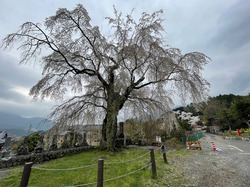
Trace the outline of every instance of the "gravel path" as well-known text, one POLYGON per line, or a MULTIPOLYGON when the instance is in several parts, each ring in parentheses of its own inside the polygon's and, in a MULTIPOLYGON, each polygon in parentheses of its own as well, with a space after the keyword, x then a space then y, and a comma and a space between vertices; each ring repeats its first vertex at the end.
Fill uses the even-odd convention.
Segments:
POLYGON ((213 151, 212 148, 211 141, 214 141, 212 135, 206 135, 201 139, 203 151, 195 150, 190 151, 191 156, 187 158, 182 158, 177 161, 173 158, 172 162, 173 162, 177 165, 175 166, 181 168, 186 178, 190 179, 190 183, 182 186, 212 187, 250 187, 250 155, 230 152, 227 148, 228 147, 222 137, 216 139, 215 145, 216 144, 220 145, 222 151, 213 151))

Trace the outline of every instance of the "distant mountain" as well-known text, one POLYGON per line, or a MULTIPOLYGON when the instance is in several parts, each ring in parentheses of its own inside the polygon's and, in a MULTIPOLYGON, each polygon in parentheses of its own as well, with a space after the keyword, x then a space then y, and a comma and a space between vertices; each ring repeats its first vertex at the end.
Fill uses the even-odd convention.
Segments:
POLYGON ((10 113, 0 112, 0 131, 3 130, 7 130, 10 135, 12 135, 21 136, 26 135, 31 132, 40 131, 44 131, 50 129, 52 126, 52 122, 47 120, 44 119, 46 118, 37 117, 29 118, 25 118, 18 115, 12 114, 10 113))

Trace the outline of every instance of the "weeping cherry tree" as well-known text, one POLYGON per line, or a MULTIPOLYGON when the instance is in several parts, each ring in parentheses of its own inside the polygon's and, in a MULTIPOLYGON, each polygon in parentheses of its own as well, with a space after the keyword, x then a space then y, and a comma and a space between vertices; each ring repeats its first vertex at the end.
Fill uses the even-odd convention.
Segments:
POLYGON ((131 14, 125 16, 114 8, 114 17, 106 18, 109 31, 104 35, 97 26, 92 26, 88 12, 82 5, 78 5, 74 10, 59 9, 54 16, 47 18, 44 25, 31 22, 24 23, 17 32, 10 34, 3 40, 2 47, 11 48, 15 43, 22 52, 20 64, 39 64, 42 68, 42 78, 30 89, 30 95, 35 99, 43 99, 47 98, 61 101, 59 105, 55 106, 49 116, 60 125, 80 123, 85 119, 87 115, 97 116, 102 119, 102 133, 101 148, 105 148, 111 151, 115 150, 115 144, 117 128, 117 118, 122 109, 127 108, 130 114, 139 115, 144 113, 153 114, 155 110, 163 114, 172 104, 172 96, 178 96, 184 100, 189 99, 195 102, 205 97, 208 90, 209 84, 202 76, 203 67, 211 60, 205 55, 197 52, 182 54, 179 49, 168 47, 164 41, 163 12, 159 11, 149 14, 144 12, 138 20, 132 18, 131 14))

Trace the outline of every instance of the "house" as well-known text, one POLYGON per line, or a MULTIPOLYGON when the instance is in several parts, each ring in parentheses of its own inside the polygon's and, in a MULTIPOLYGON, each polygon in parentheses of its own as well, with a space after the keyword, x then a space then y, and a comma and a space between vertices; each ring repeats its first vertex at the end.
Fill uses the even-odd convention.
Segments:
POLYGON ((85 131, 86 129, 86 143, 91 146, 99 146, 100 144, 102 133, 102 125, 87 125, 85 131))
POLYGON ((211 125, 213 126, 208 126, 209 132, 212 133, 218 133, 220 131, 220 127, 217 125, 211 125))
POLYGON ((197 124, 193 124, 191 125, 192 129, 192 130, 197 131, 201 131, 203 127, 203 126, 197 124))
POLYGON ((5 143, 7 136, 8 138, 7 131, 0 131, 0 151, 1 149, 1 148, 5 143))
POLYGON ((74 145, 72 147, 73 139, 71 136, 72 136, 71 131, 67 130, 67 131, 62 132, 58 134, 57 133, 57 138, 56 142, 57 148, 64 148, 73 147, 74 145), (72 142, 71 140, 72 138, 72 142))
POLYGON ((57 125, 53 127, 46 133, 45 133, 43 141, 44 145, 45 150, 54 149, 65 148, 79 146, 84 145, 99 146, 99 145, 101 138, 101 130, 102 126, 100 125, 93 125, 88 124, 86 125, 77 125, 67 126, 69 125, 61 126, 57 125))

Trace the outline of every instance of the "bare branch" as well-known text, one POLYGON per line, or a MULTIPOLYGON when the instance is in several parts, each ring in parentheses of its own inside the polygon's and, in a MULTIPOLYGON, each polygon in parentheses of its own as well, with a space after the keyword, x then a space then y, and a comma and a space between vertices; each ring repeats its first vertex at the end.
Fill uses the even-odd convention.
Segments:
POLYGON ((123 107, 130 107, 136 114, 145 113, 152 115, 157 111, 157 115, 169 110, 173 94, 180 96, 183 100, 188 99, 195 101, 202 99, 207 93, 209 84, 202 76, 203 67, 211 60, 205 55, 198 52, 191 52, 183 55, 180 50, 175 48, 170 48, 164 43, 163 10, 149 14, 144 12, 138 21, 134 20, 131 14, 125 16, 114 8, 114 18, 106 18, 109 22, 110 31, 109 35, 102 35, 98 27, 90 24, 91 19, 86 9, 80 4, 74 10, 59 9, 54 16, 47 18, 45 24, 45 30, 41 25, 30 22, 25 22, 17 32, 9 35, 3 40, 2 48, 11 48, 14 43, 18 43, 18 49, 22 51, 21 63, 39 63, 43 68, 43 78, 29 91, 34 99, 43 99, 47 98, 64 101, 59 106, 55 107, 50 116, 62 124, 77 123, 84 119, 84 115, 102 114, 103 126, 103 141, 112 144, 116 141, 110 140, 116 137, 116 128, 117 116, 123 107), (40 61, 30 60, 37 57, 40 61), (67 97, 74 93, 72 99, 67 97), (109 134, 110 138, 105 133, 109 134))

